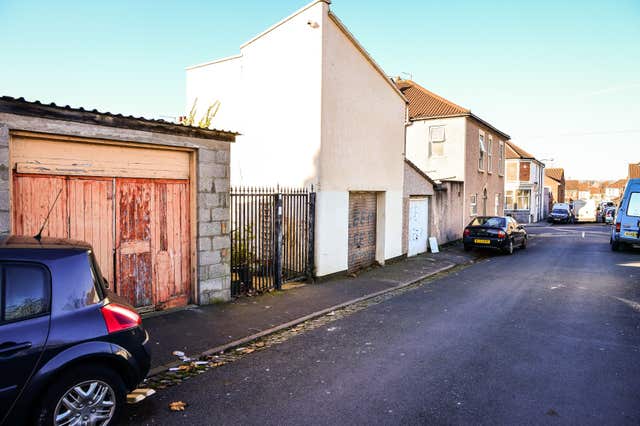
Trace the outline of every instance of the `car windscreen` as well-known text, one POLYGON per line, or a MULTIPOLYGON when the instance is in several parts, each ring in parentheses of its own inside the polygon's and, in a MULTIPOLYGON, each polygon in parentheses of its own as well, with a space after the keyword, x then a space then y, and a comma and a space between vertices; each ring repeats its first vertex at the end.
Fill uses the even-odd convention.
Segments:
POLYGON ((630 194, 629 202, 627 208, 627 216, 640 217, 640 192, 634 192, 630 194))
POLYGON ((479 217, 472 220, 471 226, 481 226, 501 228, 505 227, 506 225, 505 219, 500 217, 479 217))

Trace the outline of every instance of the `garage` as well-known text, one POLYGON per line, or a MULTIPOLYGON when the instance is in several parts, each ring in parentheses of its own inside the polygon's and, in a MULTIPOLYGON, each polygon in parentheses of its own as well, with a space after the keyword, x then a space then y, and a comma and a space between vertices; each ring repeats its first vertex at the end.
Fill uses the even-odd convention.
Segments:
POLYGON ((409 216, 408 249, 407 256, 414 256, 426 252, 428 244, 428 225, 429 197, 411 197, 409 201, 409 216))
POLYGON ((51 214, 42 236, 78 239, 91 243, 103 274, 115 291, 126 298, 141 311, 160 309, 184 305, 192 301, 191 254, 190 151, 57 136, 17 133, 12 136, 12 184, 13 190, 12 233, 22 235, 36 235, 51 207, 51 214))
POLYGON ((376 192, 351 192, 349 193, 348 256, 348 271, 351 272, 373 265, 376 259, 376 233, 377 211, 377 196, 376 192))

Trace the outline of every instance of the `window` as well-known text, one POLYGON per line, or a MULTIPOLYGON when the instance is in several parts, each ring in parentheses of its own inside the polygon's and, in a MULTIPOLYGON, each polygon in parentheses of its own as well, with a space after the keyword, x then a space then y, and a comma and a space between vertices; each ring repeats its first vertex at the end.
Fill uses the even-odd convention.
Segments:
POLYGON ((499 193, 495 195, 495 206, 494 204, 495 209, 495 213, 494 213, 496 216, 501 215, 502 212, 500 212, 500 203, 501 193, 500 195, 499 193))
POLYGON ((635 193, 631 193, 631 194, 627 208, 627 213, 625 213, 629 216, 640 217, 640 192, 633 192, 635 193))
POLYGON ((514 209, 515 202, 514 197, 514 191, 512 190, 507 190, 505 194, 505 209, 510 209, 508 210, 514 209))
POLYGON ((492 168, 493 148, 493 140, 491 135, 489 135, 488 143, 487 148, 487 171, 491 174, 493 170, 492 168))
POLYGON ((2 305, 2 322, 16 321, 41 315, 49 311, 49 297, 50 279, 48 271, 43 267, 38 265, 37 264, 6 264, 2 266, 2 305))
POLYGON ((530 208, 530 194, 531 194, 530 190, 517 190, 516 193, 516 204, 514 208, 514 209, 525 210, 529 210, 530 208))
POLYGON ((477 214, 477 194, 472 194, 470 200, 470 212, 471 216, 476 216, 477 214))
POLYGON ((444 156, 445 129, 445 126, 431 126, 429 129, 429 133, 430 157, 440 157, 444 156))
POLYGON ((504 146, 504 142, 503 141, 499 141, 499 158, 498 173, 501 175, 505 174, 504 173, 505 161, 505 157, 504 153, 505 151, 504 146))
POLYGON ((479 151, 478 168, 480 171, 484 171, 484 159, 486 150, 484 142, 484 133, 480 130, 479 137, 479 151))
POLYGON ((499 217, 483 217, 474 219, 469 226, 484 226, 491 227, 502 228, 506 226, 506 219, 499 217))

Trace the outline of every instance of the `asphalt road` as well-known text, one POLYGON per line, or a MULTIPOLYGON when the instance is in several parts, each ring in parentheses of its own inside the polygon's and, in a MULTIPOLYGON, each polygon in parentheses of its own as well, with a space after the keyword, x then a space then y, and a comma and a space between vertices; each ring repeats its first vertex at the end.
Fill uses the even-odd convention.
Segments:
POLYGON ((253 354, 162 391, 141 405, 128 409, 125 421, 135 424, 278 424, 493 424, 640 424, 640 251, 614 253, 609 250, 607 228, 598 225, 531 228, 530 247, 511 256, 495 255, 473 266, 322 327, 296 336, 281 344, 253 354), (168 403, 178 400, 189 404, 184 412, 169 412, 168 403))

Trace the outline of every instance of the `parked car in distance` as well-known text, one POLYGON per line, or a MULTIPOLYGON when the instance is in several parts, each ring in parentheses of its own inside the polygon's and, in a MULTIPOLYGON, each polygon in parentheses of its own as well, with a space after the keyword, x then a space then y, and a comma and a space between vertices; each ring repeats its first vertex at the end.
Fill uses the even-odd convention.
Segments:
POLYGON ((614 223, 613 222, 615 217, 616 209, 615 207, 607 207, 605 211, 604 218, 605 223, 610 224, 614 223))
POLYGON ((612 228, 610 241, 611 249, 615 251, 630 245, 636 245, 640 244, 640 179, 630 179, 627 183, 626 187, 614 220, 614 225, 612 228))
POLYGON ((489 248, 501 250, 508 254, 513 254, 514 248, 519 247, 526 248, 528 237, 524 226, 517 223, 512 217, 496 216, 481 216, 473 219, 464 230, 463 237, 463 242, 465 251, 469 251, 473 248, 489 248))
POLYGON ((605 201, 598 204, 596 216, 596 221, 599 222, 605 223, 606 221, 606 212, 609 207, 615 207, 614 203, 610 201, 605 201))
POLYGON ((114 423, 127 400, 127 395, 143 381, 150 367, 149 337, 136 310, 108 289, 89 244, 72 240, 11 236, 0 240, 0 358, 0 424, 15 425, 26 423, 45 425, 95 424, 106 425, 114 423))
POLYGON ((574 223, 574 217, 568 205, 558 203, 554 205, 554 206, 547 219, 549 223, 574 223))

